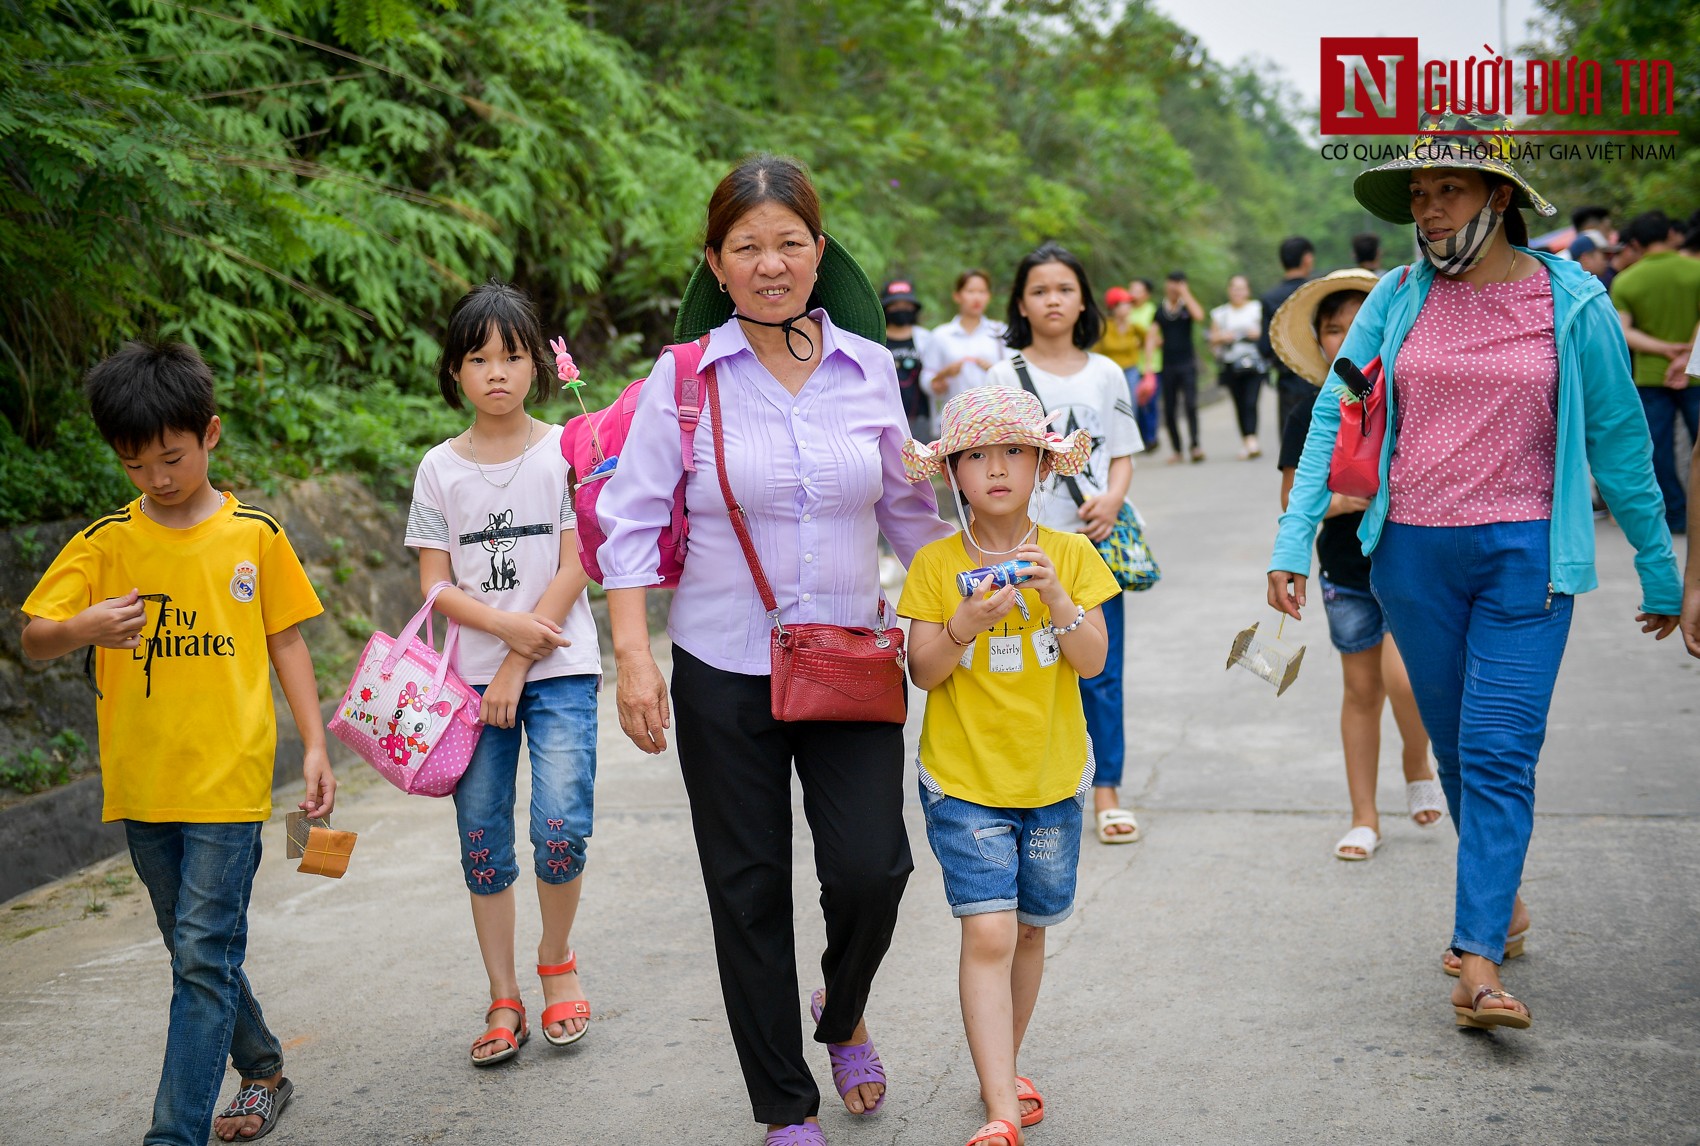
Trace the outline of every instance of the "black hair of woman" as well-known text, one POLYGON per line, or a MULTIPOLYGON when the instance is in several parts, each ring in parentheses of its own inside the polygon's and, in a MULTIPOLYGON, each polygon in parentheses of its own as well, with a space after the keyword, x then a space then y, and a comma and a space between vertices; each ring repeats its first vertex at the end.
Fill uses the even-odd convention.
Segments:
POLYGON ((547 365, 554 361, 546 348, 536 310, 528 295, 511 284, 492 277, 462 297, 452 309, 437 372, 441 394, 449 407, 459 410, 464 405, 456 376, 466 356, 476 351, 488 341, 493 331, 499 332, 506 350, 524 349, 533 361, 534 377, 529 400, 537 403, 548 396, 547 365))
MULTIPOLYGON (((1528 247, 1530 239, 1526 221, 1520 209, 1514 206, 1508 206, 1503 213, 1502 221, 1508 241, 1516 246, 1528 247)), ((1482 172, 1481 177, 1485 185, 1490 201, 1501 186, 1510 187, 1515 194, 1516 185, 1509 179, 1492 172, 1482 172)))
POLYGON ((1023 349, 1032 343, 1032 327, 1021 311, 1021 303, 1030 273, 1036 267, 1057 262, 1070 269, 1075 275, 1084 305, 1074 327, 1072 341, 1078 349, 1089 351, 1101 338, 1106 320, 1090 287, 1084 264, 1071 252, 1055 242, 1046 242, 1023 258, 1016 267, 1008 306, 1005 342, 1013 349, 1023 349))

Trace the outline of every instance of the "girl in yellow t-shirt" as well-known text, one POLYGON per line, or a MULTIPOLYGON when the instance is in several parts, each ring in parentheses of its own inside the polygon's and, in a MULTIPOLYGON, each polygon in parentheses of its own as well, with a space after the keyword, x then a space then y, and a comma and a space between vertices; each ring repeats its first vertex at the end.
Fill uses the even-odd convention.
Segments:
POLYGON ((1086 536, 1038 527, 1031 507, 1038 481, 1051 472, 1076 475, 1089 459, 1091 441, 1084 430, 1065 438, 1050 432, 1040 399, 1025 391, 994 387, 965 391, 943 409, 939 443, 907 443, 904 462, 912 481, 943 471, 969 512, 961 533, 922 548, 911 566, 897 612, 912 620, 909 643, 911 679, 928 693, 919 757, 920 790, 930 843, 943 870, 946 898, 962 923, 961 984, 965 1027, 989 1120, 968 1146, 1021 1146, 1021 1128, 1041 1121, 1044 1102, 1030 1080, 1016 1075, 1016 1056, 1033 1010, 1043 969, 1045 929, 1072 912, 1085 795, 1093 783, 1093 765, 1078 681, 1104 668, 1108 640, 1100 605, 1120 592, 1115 579, 1086 536))

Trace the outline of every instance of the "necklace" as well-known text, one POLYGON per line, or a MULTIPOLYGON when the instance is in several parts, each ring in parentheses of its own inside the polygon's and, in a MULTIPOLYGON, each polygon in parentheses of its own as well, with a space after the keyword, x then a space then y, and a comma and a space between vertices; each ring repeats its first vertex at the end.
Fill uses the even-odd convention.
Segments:
POLYGON ((1004 550, 989 550, 981 544, 973 532, 971 522, 967 527, 966 531, 970 541, 983 558, 990 556, 1005 556, 1015 552, 1027 544, 1028 538, 1036 532, 1036 524, 1032 525, 1025 531, 1015 547, 1004 550))
POLYGON ((1516 250, 1511 250, 1511 259, 1506 272, 1500 281, 1502 283, 1508 281, 1509 277, 1516 265, 1518 256, 1516 250))
POLYGON ((535 428, 536 420, 528 417, 528 427, 525 445, 521 453, 515 461, 513 470, 508 477, 507 481, 498 483, 492 480, 476 457, 473 441, 473 432, 470 426, 467 433, 468 456, 473 462, 485 483, 496 489, 507 489, 515 479, 527 456, 535 428))

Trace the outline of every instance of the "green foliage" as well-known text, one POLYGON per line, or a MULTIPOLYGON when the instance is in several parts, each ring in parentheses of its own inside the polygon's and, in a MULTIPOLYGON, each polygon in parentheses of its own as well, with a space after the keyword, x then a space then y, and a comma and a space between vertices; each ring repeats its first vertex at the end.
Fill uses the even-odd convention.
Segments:
MULTIPOLYGON (((1700 43, 1700 0, 1542 0, 1552 41, 1518 54, 1551 60, 1576 57, 1599 60, 1604 67, 1606 96, 1602 115, 1588 117, 1589 128, 1676 129, 1677 137, 1647 137, 1635 142, 1672 146, 1676 160, 1603 159, 1586 155, 1576 160, 1546 161, 1539 165, 1540 189, 1561 211, 1550 223, 1533 223, 1531 231, 1567 226, 1569 210, 1592 202, 1607 205, 1619 227, 1640 212, 1658 208, 1681 220, 1700 208, 1700 43), (1613 60, 1664 59, 1672 63, 1676 86, 1673 116, 1624 115, 1617 97, 1619 76, 1613 60)), ((1556 119, 1538 126, 1573 129, 1577 124, 1556 119)))
POLYGON ((46 745, 29 749, 0 764, 0 785, 28 794, 40 792, 67 783, 72 777, 72 765, 87 751, 87 744, 79 734, 71 729, 64 729, 51 738, 46 745))
POLYGON ((948 284, 963 266, 985 264, 1003 282, 1017 259, 1043 238, 1065 241, 1086 259, 1096 288, 1186 265, 1208 301, 1231 270, 1274 278, 1274 244, 1286 233, 1344 226, 1350 201, 1294 131, 1286 93, 1213 63, 1187 34, 1145 4, 999 0, 633 0, 617 8, 552 0, 241 0, 209 7, 182 0, 9 0, 0 9, 0 397, 0 524, 102 512, 133 495, 81 412, 78 376, 123 339, 143 335, 190 340, 215 368, 226 429, 214 479, 263 486, 279 477, 351 469, 398 493, 424 447, 465 425, 435 396, 434 368, 447 309, 472 284, 492 275, 515 280, 535 297, 549 333, 566 332, 599 405, 646 366, 669 332, 678 293, 697 256, 708 191, 737 158, 757 149, 793 153, 812 166, 829 226, 875 277, 902 272, 918 281, 931 323, 949 317, 948 284))

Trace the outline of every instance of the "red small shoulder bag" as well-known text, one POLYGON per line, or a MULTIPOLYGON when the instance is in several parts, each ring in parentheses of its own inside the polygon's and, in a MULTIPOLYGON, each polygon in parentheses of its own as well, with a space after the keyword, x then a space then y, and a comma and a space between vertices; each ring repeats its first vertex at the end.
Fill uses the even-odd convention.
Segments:
POLYGON ((1361 373, 1361 378, 1369 384, 1357 399, 1340 398, 1340 422, 1330 464, 1328 487, 1332 492, 1365 499, 1373 498, 1379 489, 1379 467, 1386 435, 1386 400, 1384 376, 1381 359, 1377 357, 1361 373))

